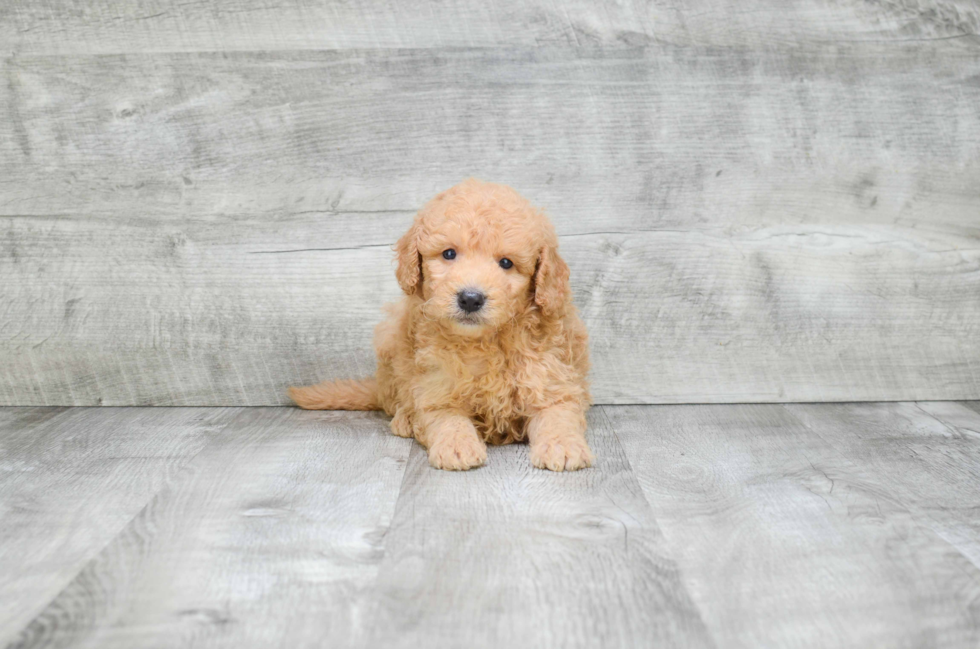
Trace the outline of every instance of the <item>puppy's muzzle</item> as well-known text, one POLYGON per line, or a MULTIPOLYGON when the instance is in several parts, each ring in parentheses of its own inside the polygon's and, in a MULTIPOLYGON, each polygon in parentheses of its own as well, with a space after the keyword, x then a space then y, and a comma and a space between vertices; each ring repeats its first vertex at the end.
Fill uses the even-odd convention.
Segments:
POLYGON ((457 294, 457 304, 461 310, 469 314, 477 312, 485 305, 486 298, 483 292, 471 289, 462 289, 457 294))

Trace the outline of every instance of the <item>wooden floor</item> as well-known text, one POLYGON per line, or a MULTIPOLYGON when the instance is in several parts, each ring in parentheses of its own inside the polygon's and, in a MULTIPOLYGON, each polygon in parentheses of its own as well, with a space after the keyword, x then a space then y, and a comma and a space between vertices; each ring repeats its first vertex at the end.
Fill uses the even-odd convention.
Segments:
POLYGON ((531 469, 526 445, 491 449, 487 466, 465 474, 431 470, 417 444, 388 434, 386 418, 376 413, 310 412, 281 408, 0 408, 0 646, 19 647, 589 647, 977 647, 980 643, 980 402, 596 407, 590 413, 590 439, 598 459, 596 468, 567 475, 531 469))

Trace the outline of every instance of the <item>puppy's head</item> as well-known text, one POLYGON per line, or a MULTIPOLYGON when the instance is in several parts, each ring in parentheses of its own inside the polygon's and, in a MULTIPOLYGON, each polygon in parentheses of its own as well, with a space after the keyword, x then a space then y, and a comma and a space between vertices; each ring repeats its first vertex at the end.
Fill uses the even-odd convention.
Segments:
POLYGON ((421 296, 426 317, 443 321, 457 334, 479 335, 536 309, 545 317, 561 317, 569 295, 568 268, 557 252, 557 237, 548 219, 515 191, 505 186, 469 179, 436 196, 417 215, 412 227, 396 244, 398 266, 396 276, 405 294, 421 296))

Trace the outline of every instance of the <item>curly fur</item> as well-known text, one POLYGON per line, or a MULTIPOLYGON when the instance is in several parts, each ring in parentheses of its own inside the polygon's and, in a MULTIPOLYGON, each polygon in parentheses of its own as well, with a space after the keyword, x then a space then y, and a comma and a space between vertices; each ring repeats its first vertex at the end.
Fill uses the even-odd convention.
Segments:
POLYGON ((430 463, 441 469, 468 469, 485 462, 487 445, 529 440, 533 465, 557 471, 589 467, 594 459, 585 439, 585 414, 591 402, 586 377, 589 370, 587 332, 572 303, 568 267, 559 255, 557 236, 548 218, 510 187, 469 179, 433 198, 419 211, 410 230, 396 243, 398 283, 407 297, 388 307, 388 318, 375 329, 374 344, 378 360, 377 377, 358 382, 338 381, 289 390, 292 398, 300 407, 319 409, 382 409, 393 417, 390 427, 397 436, 412 437, 428 448, 430 463), (475 322, 457 307, 456 293, 463 288, 477 288, 488 297, 475 322), (441 253, 449 247, 457 251, 457 258, 446 261, 441 253), (498 263, 505 256, 514 263, 507 271, 498 263))

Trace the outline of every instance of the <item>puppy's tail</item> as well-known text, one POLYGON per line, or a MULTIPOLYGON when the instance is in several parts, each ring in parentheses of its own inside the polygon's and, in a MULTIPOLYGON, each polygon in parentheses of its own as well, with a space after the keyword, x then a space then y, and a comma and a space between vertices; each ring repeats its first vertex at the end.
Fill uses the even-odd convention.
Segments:
POLYGON ((377 393, 377 381, 372 377, 361 380, 347 380, 327 381, 311 386, 289 388, 288 394, 297 405, 304 409, 327 410, 377 410, 381 409, 377 393))

